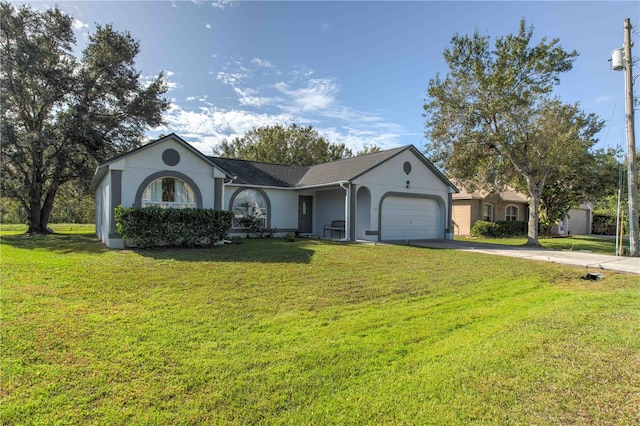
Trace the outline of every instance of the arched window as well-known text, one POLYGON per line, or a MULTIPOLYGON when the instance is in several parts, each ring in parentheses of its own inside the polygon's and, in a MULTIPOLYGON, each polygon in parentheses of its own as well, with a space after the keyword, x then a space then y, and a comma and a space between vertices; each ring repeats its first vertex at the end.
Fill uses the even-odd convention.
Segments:
POLYGON ((233 228, 241 228, 245 227, 241 223, 241 219, 247 217, 256 218, 262 220, 263 226, 267 226, 268 222, 268 203, 262 193, 256 190, 246 189, 236 194, 235 198, 233 200, 232 210, 235 216, 233 220, 233 228))
POLYGON ((193 189, 185 182, 177 178, 171 177, 161 177, 151 182, 145 189, 142 196, 142 207, 157 206, 164 208, 179 208, 196 207, 195 197, 193 189))
POLYGON ((518 219, 519 208, 516 206, 511 205, 506 207, 505 218, 506 221, 517 221, 518 219))
POLYGON ((482 220, 484 221, 493 222, 494 218, 493 205, 491 204, 483 204, 482 209, 482 220))

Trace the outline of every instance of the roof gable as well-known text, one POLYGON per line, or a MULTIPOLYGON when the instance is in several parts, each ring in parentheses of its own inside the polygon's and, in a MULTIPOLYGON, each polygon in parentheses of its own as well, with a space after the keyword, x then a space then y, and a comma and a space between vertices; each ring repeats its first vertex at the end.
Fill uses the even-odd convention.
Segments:
POLYGON ((180 145, 185 149, 211 166, 215 165, 208 158, 183 139, 174 133, 162 137, 129 151, 115 156, 98 166, 90 184, 90 189, 95 189, 99 184, 107 173, 109 166, 121 160, 135 155, 172 140, 180 145))

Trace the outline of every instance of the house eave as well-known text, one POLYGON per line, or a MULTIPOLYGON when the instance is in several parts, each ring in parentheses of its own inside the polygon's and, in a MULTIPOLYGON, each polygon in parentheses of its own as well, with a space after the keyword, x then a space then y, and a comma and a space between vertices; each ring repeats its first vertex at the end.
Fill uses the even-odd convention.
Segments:
POLYGON ((338 186, 342 184, 347 184, 352 183, 349 181, 339 181, 335 182, 314 185, 302 186, 285 187, 281 186, 272 186, 252 184, 228 183, 227 186, 231 187, 254 188, 268 189, 283 190, 291 190, 296 191, 312 189, 316 189, 326 187, 328 188, 338 186))

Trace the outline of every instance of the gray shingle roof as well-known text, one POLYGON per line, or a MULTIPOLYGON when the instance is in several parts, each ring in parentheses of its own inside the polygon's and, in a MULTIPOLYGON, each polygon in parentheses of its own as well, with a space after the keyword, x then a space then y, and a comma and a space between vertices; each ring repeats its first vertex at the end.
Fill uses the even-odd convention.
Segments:
POLYGON ((234 183, 251 185, 285 187, 300 187, 315 186, 349 181, 362 174, 411 146, 405 146, 398 148, 330 162, 308 167, 273 164, 234 159, 214 157, 207 157, 210 161, 229 175, 235 177, 234 183))
POLYGON ((308 172, 302 177, 297 186, 313 186, 332 183, 349 181, 357 177, 376 166, 401 152, 409 148, 409 146, 406 146, 397 148, 345 159, 330 162, 317 165, 310 167, 308 172))
POLYGON ((231 177, 235 177, 234 183, 251 185, 283 187, 295 187, 300 180, 310 167, 284 165, 264 163, 243 160, 213 157, 209 157, 209 160, 231 177))

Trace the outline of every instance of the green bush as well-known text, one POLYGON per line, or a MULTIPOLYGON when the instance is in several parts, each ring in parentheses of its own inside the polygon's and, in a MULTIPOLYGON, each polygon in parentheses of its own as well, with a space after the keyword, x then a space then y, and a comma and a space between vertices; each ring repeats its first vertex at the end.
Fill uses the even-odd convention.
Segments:
POLYGON ((498 237, 499 228, 496 222, 482 221, 478 221, 474 223, 471 229, 471 235, 474 237, 485 237, 494 238, 498 237))
POLYGON ((503 237, 519 236, 527 234, 528 223, 521 221, 499 221, 497 223, 500 229, 500 231, 503 237))
POLYGON ((475 237, 492 238, 499 238, 524 235, 527 233, 527 222, 517 221, 501 221, 497 222, 477 221, 473 226, 471 230, 471 235, 475 237))
POLYGON ((234 214, 228 211, 205 209, 165 209, 158 207, 136 208, 125 208, 119 205, 114 212, 118 232, 125 240, 133 243, 139 248, 150 248, 163 246, 170 247, 192 247, 212 244, 223 239, 230 228, 234 214))
MULTIPOLYGON (((611 235, 615 235, 616 231, 617 221, 616 215, 610 213, 606 211, 598 210, 600 211, 594 211, 592 219, 592 233, 597 234, 611 235)), ((624 221, 620 224, 623 228, 622 232, 625 233, 627 229, 626 221, 624 221)))

